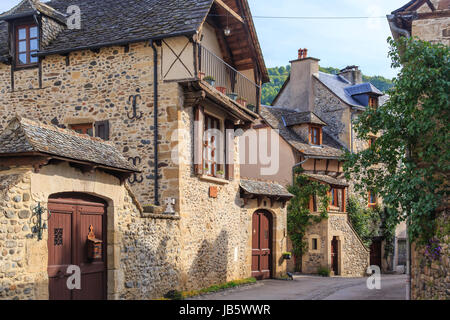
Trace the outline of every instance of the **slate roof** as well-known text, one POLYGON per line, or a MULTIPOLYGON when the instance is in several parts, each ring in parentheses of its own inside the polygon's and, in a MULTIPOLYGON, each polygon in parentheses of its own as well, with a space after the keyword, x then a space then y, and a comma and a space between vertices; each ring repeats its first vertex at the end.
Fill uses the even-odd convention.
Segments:
POLYGON ((367 108, 361 104, 349 94, 346 90, 348 87, 352 87, 352 83, 343 77, 339 75, 335 75, 322 72, 319 72, 318 80, 323 83, 326 87, 346 103, 354 107, 362 107, 367 108))
POLYGON ((327 175, 313 174, 305 173, 305 175, 313 179, 318 181, 327 183, 331 185, 346 187, 350 186, 349 185, 345 179, 337 179, 333 177, 327 175))
POLYGON ((361 83, 363 84, 359 84, 345 88, 346 93, 352 96, 363 94, 372 93, 377 95, 380 96, 384 95, 380 90, 370 83, 361 83))
POLYGON ((32 14, 37 11, 45 15, 57 20, 65 25, 66 19, 66 15, 58 11, 44 3, 43 3, 38 0, 22 0, 20 3, 8 11, 0 15, 0 20, 7 20, 15 18, 27 14, 32 14))
POLYGON ((315 124, 324 126, 328 125, 316 115, 312 112, 298 112, 294 114, 293 114, 288 117, 283 117, 284 122, 288 127, 291 126, 302 124, 315 124))
MULTIPOLYGON (((104 45, 119 42, 132 42, 140 39, 161 38, 178 34, 194 34, 198 29, 212 6, 213 0, 92 0, 53 0, 45 4, 60 12, 66 12, 69 5, 76 5, 80 7, 82 18, 81 22, 82 26, 80 30, 71 30, 67 29, 61 32, 42 52, 51 52, 63 50, 72 50, 97 45, 104 45)), ((7 30, 7 23, 3 20, 0 24, 0 56, 8 55, 7 30)), ((6 13, 11 14, 11 10, 6 13)))
POLYGON ((261 106, 260 110, 260 114, 267 123, 274 129, 278 129, 281 137, 293 147, 304 155, 312 157, 331 159, 335 159, 340 158, 343 154, 343 147, 332 138, 324 131, 323 134, 323 146, 313 146, 303 139, 289 127, 285 126, 283 119, 288 119, 293 116, 298 112, 291 110, 278 107, 261 106))
POLYGON ((250 194, 265 196, 274 196, 288 198, 292 198, 293 196, 287 189, 279 184, 267 182, 252 180, 241 179, 240 183, 240 187, 246 192, 250 194))
POLYGON ((86 135, 82 135, 67 129, 62 129, 52 125, 48 125, 24 118, 17 117, 13 120, 0 135, 0 156, 6 156, 10 154, 27 154, 40 153, 52 156, 57 156, 69 160, 76 160, 113 168, 129 171, 137 171, 112 144, 104 141, 98 138, 93 138, 86 135))

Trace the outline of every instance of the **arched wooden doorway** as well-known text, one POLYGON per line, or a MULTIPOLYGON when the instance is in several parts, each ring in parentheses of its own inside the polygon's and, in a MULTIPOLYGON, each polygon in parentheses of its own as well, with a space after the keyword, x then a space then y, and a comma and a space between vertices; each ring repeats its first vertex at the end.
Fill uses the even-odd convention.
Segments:
POLYGON ((99 198, 84 194, 76 193, 62 193, 49 196, 48 209, 51 214, 48 224, 48 252, 49 300, 99 300, 106 299, 107 269, 107 247, 106 202, 99 198), (88 257, 87 239, 91 228, 96 238, 102 241, 101 258, 92 259, 88 257), (67 274, 67 268, 71 265, 79 266, 81 271, 81 289, 70 290, 67 285, 67 279, 73 274, 67 274))
POLYGON ((272 231, 273 221, 271 213, 265 210, 258 210, 253 214, 252 225, 252 276, 259 280, 268 279, 272 277, 272 231))

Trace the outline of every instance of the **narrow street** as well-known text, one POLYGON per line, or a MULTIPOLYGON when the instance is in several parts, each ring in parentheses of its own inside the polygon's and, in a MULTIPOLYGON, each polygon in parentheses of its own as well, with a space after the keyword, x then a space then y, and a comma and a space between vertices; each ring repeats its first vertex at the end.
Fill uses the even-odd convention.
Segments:
POLYGON ((366 285, 367 278, 347 278, 335 277, 327 278, 304 275, 294 276, 294 281, 272 280, 268 280, 262 281, 253 286, 239 289, 211 294, 194 298, 193 300, 296 300, 404 300, 406 292, 406 275, 382 275, 380 290, 369 290, 366 285))

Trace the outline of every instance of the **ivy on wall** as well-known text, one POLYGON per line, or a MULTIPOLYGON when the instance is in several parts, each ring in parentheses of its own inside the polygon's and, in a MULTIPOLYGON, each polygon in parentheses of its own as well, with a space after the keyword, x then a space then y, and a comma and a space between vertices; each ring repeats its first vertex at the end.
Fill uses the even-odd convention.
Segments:
POLYGON ((289 192, 293 194, 294 198, 290 202, 288 206, 287 225, 288 233, 293 245, 293 253, 297 258, 302 256, 308 251, 308 243, 304 239, 308 227, 314 224, 319 223, 324 219, 328 218, 327 210, 330 200, 328 193, 330 186, 310 180, 306 175, 302 174, 303 169, 298 167, 295 171, 295 183, 291 186, 288 187, 289 192), (317 209, 318 214, 311 214, 310 207, 309 209, 311 197, 316 197, 317 209))

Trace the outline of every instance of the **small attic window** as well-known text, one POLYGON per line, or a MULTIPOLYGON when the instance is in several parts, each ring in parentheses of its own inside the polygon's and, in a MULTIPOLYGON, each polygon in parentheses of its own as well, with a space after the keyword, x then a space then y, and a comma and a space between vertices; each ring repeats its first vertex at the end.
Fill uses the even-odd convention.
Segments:
POLYGON ((36 24, 22 24, 15 27, 16 37, 16 42, 15 46, 16 50, 16 62, 17 66, 29 66, 34 65, 38 63, 38 58, 31 56, 39 51, 39 41, 38 28, 36 24))
POLYGON ((310 142, 313 146, 314 145, 320 146, 322 143, 322 128, 319 126, 310 126, 310 142))
POLYGON ((369 107, 375 109, 378 107, 378 97, 372 96, 370 96, 369 99, 369 107))

